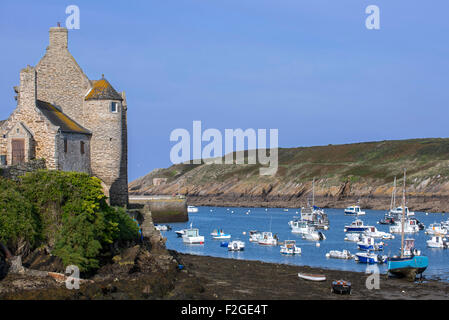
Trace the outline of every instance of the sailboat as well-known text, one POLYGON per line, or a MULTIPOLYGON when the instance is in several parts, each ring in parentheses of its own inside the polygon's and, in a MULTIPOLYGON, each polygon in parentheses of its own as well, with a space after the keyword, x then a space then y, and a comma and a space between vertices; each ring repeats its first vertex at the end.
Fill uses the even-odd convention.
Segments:
POLYGON ((309 204, 309 200, 307 207, 301 207, 301 220, 306 221, 309 225, 313 226, 317 229, 322 229, 327 230, 329 227, 329 220, 327 215, 323 209, 318 208, 315 204, 315 193, 314 189, 315 181, 314 177, 312 184, 312 205, 309 204))
POLYGON ((390 208, 388 212, 389 213, 386 213, 383 219, 379 221, 379 224, 394 224, 396 219, 397 215, 392 214, 393 208, 397 207, 396 206, 396 176, 394 179, 394 185, 391 198, 390 208))
POLYGON ((404 247, 404 231, 405 211, 406 199, 405 195, 406 173, 406 169, 404 169, 404 178, 403 195, 402 212, 401 225, 402 223, 401 242, 401 249, 400 256, 394 256, 388 258, 387 263, 388 272, 395 275, 406 277, 414 281, 417 274, 422 274, 426 269, 428 265, 428 256, 421 256, 419 251, 414 248, 414 239, 406 239, 406 247, 404 247))

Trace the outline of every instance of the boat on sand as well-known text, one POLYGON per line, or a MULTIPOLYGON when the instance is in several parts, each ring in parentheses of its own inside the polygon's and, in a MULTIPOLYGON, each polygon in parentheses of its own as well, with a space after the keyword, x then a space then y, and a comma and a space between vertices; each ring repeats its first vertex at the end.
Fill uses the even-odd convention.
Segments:
POLYGON ((324 281, 326 280, 326 276, 321 274, 316 274, 302 273, 298 273, 298 277, 302 279, 313 281, 324 281))

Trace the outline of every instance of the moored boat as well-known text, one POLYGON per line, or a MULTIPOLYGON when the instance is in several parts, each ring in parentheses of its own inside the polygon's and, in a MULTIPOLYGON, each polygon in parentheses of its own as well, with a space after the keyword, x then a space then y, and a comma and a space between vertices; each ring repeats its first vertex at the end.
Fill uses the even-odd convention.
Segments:
POLYGON ((354 257, 354 255, 350 253, 351 252, 345 249, 343 251, 333 250, 329 251, 331 252, 326 253, 326 257, 328 258, 345 259, 353 259, 354 257))
POLYGON ((296 255, 301 254, 301 248, 297 247, 296 245, 296 241, 294 240, 285 240, 283 245, 282 245, 280 249, 280 253, 286 255, 296 255))
POLYGON ((380 231, 378 231, 376 227, 370 227, 369 229, 365 230, 364 235, 374 238, 380 238, 385 240, 394 239, 394 235, 392 235, 392 234, 380 231))
POLYGON ((382 251, 383 249, 383 242, 377 243, 376 244, 373 237, 363 236, 361 240, 357 244, 359 249, 363 251, 382 251))
POLYGON ((379 255, 372 253, 368 251, 369 252, 360 252, 355 254, 355 260, 360 263, 369 264, 381 264, 387 261, 388 257, 386 256, 379 255))
POLYGON ((186 244, 204 244, 204 236, 200 236, 199 234, 199 230, 195 228, 190 228, 192 229, 186 229, 184 235, 182 235, 183 242, 186 244))
POLYGON ((232 240, 228 245, 228 250, 231 251, 243 251, 245 248, 245 243, 243 241, 239 240, 232 240))
POLYGON ((302 238, 306 240, 313 241, 318 241, 325 240, 326 238, 323 232, 317 231, 316 231, 312 226, 307 233, 302 234, 302 238))
POLYGON ((389 230, 390 232, 391 233, 402 233, 402 231, 405 233, 415 233, 419 232, 420 229, 418 224, 417 223, 416 219, 404 219, 404 223, 401 222, 403 221, 396 221, 395 225, 391 226, 389 230))
POLYGON ((344 227, 344 232, 357 232, 362 233, 372 227, 364 225, 363 221, 359 219, 355 219, 351 224, 344 227))
POLYGON ((260 232, 256 230, 253 230, 249 231, 249 241, 252 242, 257 242, 261 239, 262 235, 262 232, 260 232))
POLYGON ((271 246, 275 246, 278 244, 278 240, 277 235, 273 235, 272 232, 263 232, 258 242, 259 245, 271 246))
POLYGON ((425 231, 426 234, 431 235, 446 235, 447 233, 447 229, 440 223, 432 223, 434 224, 430 224, 428 228, 425 231))
POLYGON ((427 240, 426 243, 428 247, 433 248, 448 248, 449 244, 447 241, 447 239, 440 236, 432 236, 431 239, 427 240))
POLYGON ((189 205, 187 208, 187 212, 190 213, 196 213, 198 212, 198 208, 194 206, 189 205))
POLYGON ((365 211, 362 211, 360 206, 356 205, 346 207, 344 211, 345 215, 365 215, 365 211))

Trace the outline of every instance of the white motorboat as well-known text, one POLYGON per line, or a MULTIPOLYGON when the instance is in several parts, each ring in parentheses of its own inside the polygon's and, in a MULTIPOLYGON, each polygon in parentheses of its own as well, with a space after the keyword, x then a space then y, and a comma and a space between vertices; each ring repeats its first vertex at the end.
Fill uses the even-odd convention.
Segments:
POLYGON ((326 253, 326 257, 328 258, 345 259, 353 259, 354 257, 348 250, 344 249, 343 251, 333 250, 329 251, 331 252, 326 253))
POLYGON ((432 236, 431 239, 427 240, 426 242, 428 247, 433 248, 448 248, 449 244, 448 245, 447 239, 440 236, 432 236))
MULTIPOLYGON (((404 233, 415 233, 419 232, 419 226, 416 220, 417 219, 406 219, 404 222, 404 233)), ((401 221, 396 221, 394 225, 390 227, 390 233, 401 233, 402 231, 402 225, 401 221)))
POLYGON ((291 231, 293 233, 303 234, 308 233, 310 228, 311 228, 306 221, 298 220, 294 220, 296 221, 290 221, 291 231))
POLYGON ((194 206, 189 205, 187 208, 187 212, 190 213, 196 213, 198 212, 198 208, 194 206))
POLYGON ((301 254, 301 248, 297 247, 296 245, 296 241, 294 240, 285 240, 283 245, 281 246, 280 251, 281 254, 290 255, 296 255, 301 254))
POLYGON ((254 230, 250 230, 252 231, 249 231, 249 241, 252 242, 258 242, 262 237, 262 233, 258 231, 254 230))
POLYGON ((322 232, 318 231, 317 231, 313 228, 309 228, 309 231, 306 233, 302 234, 302 238, 306 240, 312 241, 316 241, 325 240, 326 238, 324 234, 322 232))
POLYGON ((259 245, 271 246, 275 246, 278 244, 278 240, 277 236, 272 234, 272 232, 263 232, 258 242, 259 245))
POLYGON ((326 276, 325 275, 317 274, 302 273, 298 273, 298 277, 302 279, 313 281, 324 281, 326 280, 326 276))
POLYGON ((228 245, 228 250, 231 251, 243 251, 245 248, 245 242, 244 242, 240 240, 232 240, 228 245))
POLYGON ((204 244, 204 236, 200 236, 199 234, 199 230, 195 228, 190 228, 192 229, 186 229, 184 235, 182 235, 183 242, 186 244, 204 244))
POLYGON ((355 219, 351 224, 344 227, 344 232, 349 232, 347 233, 353 232, 357 232, 361 233, 367 230, 373 226, 368 226, 364 225, 363 221, 359 219, 355 219))
POLYGON ((429 235, 446 235, 448 231, 441 223, 432 223, 434 224, 430 224, 428 228, 426 229, 425 233, 429 235))
POLYGON ((358 247, 360 250, 367 251, 382 251, 383 249, 383 242, 377 243, 376 244, 374 238, 366 236, 362 236, 361 241, 357 242, 358 247))
POLYGON ((374 238, 380 238, 385 240, 394 239, 394 235, 390 234, 392 233, 381 232, 383 231, 378 231, 376 227, 369 227, 369 229, 365 230, 364 235, 374 238))
POLYGON ((384 256, 379 255, 369 252, 360 252, 355 254, 355 260, 360 263, 373 264, 379 264, 384 263, 387 261, 388 257, 384 255, 384 256))
POLYGON ((345 215, 365 215, 365 211, 362 211, 360 207, 360 206, 353 205, 348 207, 344 210, 345 215))
POLYGON ((345 241, 356 242, 360 241, 361 235, 362 234, 356 233, 348 233, 344 239, 345 241))
MULTIPOLYGON (((392 215, 394 215, 398 217, 402 216, 402 206, 399 206, 394 209, 390 210, 389 214, 392 215)), ((406 205, 405 207, 405 216, 410 217, 408 216, 413 216, 416 214, 413 212, 409 211, 409 209, 406 205)))

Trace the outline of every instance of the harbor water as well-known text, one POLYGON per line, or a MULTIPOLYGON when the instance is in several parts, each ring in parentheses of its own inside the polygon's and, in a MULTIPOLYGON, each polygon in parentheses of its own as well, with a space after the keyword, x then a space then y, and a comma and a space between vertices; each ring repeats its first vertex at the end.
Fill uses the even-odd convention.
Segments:
MULTIPOLYGON (((167 248, 183 253, 235 259, 256 260, 267 262, 309 266, 322 268, 364 272, 367 270, 367 265, 358 263, 353 260, 346 260, 326 258, 325 254, 331 250, 340 250, 347 249, 353 254, 359 252, 356 243, 345 241, 344 227, 352 222, 357 217, 344 215, 344 209, 324 209, 328 215, 330 224, 328 230, 321 230, 327 238, 319 242, 303 240, 300 235, 292 233, 288 224, 291 220, 300 218, 300 209, 223 207, 198 207, 198 213, 189 213, 189 221, 184 223, 171 223, 172 230, 161 232, 167 240, 166 244, 167 248), (249 230, 270 231, 278 235, 279 241, 290 240, 296 240, 296 244, 301 248, 303 254, 294 256, 285 256, 280 253, 280 246, 269 247, 249 242, 249 230), (214 240, 210 234, 215 229, 220 229, 232 235, 232 239, 223 241, 243 240, 246 246, 244 251, 236 252, 229 251, 219 244, 224 240, 214 240), (201 245, 188 245, 183 243, 181 238, 177 237, 175 230, 190 228, 191 223, 205 238, 205 243, 201 245)), ((415 247, 428 257, 429 265, 424 274, 425 278, 449 281, 449 249, 427 248, 426 241, 430 238, 423 229, 419 233, 409 234, 405 237, 415 239, 415 247)), ((386 211, 364 210, 367 214, 358 217, 367 225, 375 226, 379 231, 389 232, 389 225, 376 224, 384 215, 386 211)), ((376 239, 376 242, 384 241, 384 250, 376 253, 383 255, 394 255, 399 253, 401 244, 401 234, 395 234, 395 239, 389 240, 376 239)), ((415 212, 415 217, 427 227, 431 223, 443 221, 449 219, 449 214, 415 212)), ((378 265, 380 273, 386 273, 386 263, 378 265)))

